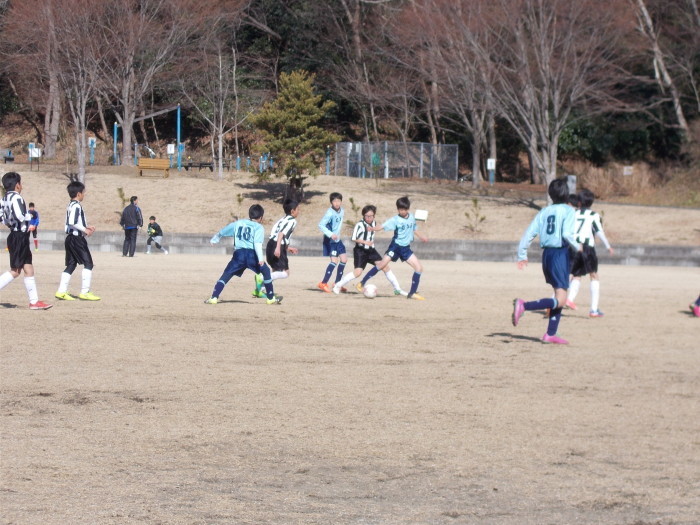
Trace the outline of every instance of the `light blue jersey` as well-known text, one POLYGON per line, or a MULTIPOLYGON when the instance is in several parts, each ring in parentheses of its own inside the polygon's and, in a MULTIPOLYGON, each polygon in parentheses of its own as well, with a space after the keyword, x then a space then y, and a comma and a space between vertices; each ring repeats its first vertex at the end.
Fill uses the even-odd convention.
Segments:
POLYGON ((344 217, 344 210, 342 207, 337 211, 330 207, 324 215, 318 225, 319 228, 326 237, 330 238, 335 234, 339 239, 344 217))
POLYGON ((250 249, 255 251, 258 256, 258 261, 264 261, 262 249, 262 245, 265 237, 264 228, 260 223, 249 219, 242 219, 229 224, 223 228, 216 234, 212 238, 210 242, 213 244, 219 243, 222 237, 233 237, 236 250, 245 249, 250 249))
POLYGON ((553 204, 542 209, 533 220, 523 235, 519 244, 517 257, 519 261, 527 259, 527 250, 534 238, 539 235, 541 248, 559 248, 564 247, 566 242, 578 251, 580 244, 576 241, 574 232, 575 226, 575 210, 569 204, 553 204))
POLYGON ((383 223, 382 228, 385 231, 389 231, 394 230, 394 234, 393 241, 400 246, 409 246, 414 239, 414 231, 417 230, 417 225, 413 214, 409 213, 407 217, 403 219, 399 214, 393 217, 383 223))

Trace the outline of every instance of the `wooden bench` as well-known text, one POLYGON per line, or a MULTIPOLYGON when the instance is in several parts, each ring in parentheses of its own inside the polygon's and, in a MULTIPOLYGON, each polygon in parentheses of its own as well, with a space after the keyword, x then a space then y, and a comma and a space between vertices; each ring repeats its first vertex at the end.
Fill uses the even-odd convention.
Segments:
POLYGON ((168 159, 155 159, 140 157, 138 160, 137 170, 138 170, 140 176, 144 176, 144 171, 148 170, 161 171, 163 172, 163 177, 166 178, 169 176, 170 162, 168 159))

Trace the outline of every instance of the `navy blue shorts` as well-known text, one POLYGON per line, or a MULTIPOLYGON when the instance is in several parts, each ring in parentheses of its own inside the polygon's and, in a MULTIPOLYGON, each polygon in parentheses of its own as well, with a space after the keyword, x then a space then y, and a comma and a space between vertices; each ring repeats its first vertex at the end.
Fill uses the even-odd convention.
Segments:
POLYGON ((324 236, 323 243, 323 256, 338 257, 342 254, 346 253, 345 247, 342 241, 334 241, 328 237, 324 236))
POLYGON ((598 273, 598 260, 595 248, 585 244, 583 244, 581 252, 575 252, 572 259, 571 271, 570 273, 576 277, 581 277, 591 273, 598 273))
POLYGON ((568 246, 560 248, 544 248, 542 254, 542 267, 546 282, 555 288, 560 288, 568 291, 569 285, 570 251, 568 246))
POLYGON ((232 258, 224 270, 220 280, 226 283, 234 276, 241 277, 243 273, 246 269, 249 269, 255 273, 260 273, 261 269, 256 253, 254 249, 239 249, 234 251, 232 258))
POLYGON ((377 251, 374 247, 370 248, 365 248, 358 244, 355 247, 353 251, 354 261, 354 268, 359 268, 364 269, 368 263, 376 266, 376 263, 382 259, 382 257, 377 251))
POLYGON ((413 254, 410 246, 401 246, 397 244, 393 239, 384 255, 389 256, 394 263, 399 259, 404 262, 408 260, 413 254))

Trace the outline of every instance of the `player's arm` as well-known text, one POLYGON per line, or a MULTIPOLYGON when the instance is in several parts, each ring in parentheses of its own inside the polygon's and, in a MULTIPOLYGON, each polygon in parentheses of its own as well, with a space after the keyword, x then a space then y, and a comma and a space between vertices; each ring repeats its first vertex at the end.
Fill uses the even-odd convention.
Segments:
POLYGON ((527 266, 528 262, 527 254, 529 246, 538 234, 539 228, 539 223, 540 213, 533 220, 526 230, 521 238, 518 248, 517 255, 517 267, 522 270, 527 266))
POLYGON ((210 244, 218 244, 223 237, 234 237, 235 233, 235 221, 234 223, 230 223, 214 235, 210 240, 210 244))
POLYGON ((327 228, 327 224, 331 217, 331 210, 329 209, 324 215, 318 225, 319 230, 327 237, 332 238, 334 234, 331 230, 327 228))
POLYGON ((593 230, 596 236, 601 240, 611 256, 614 252, 614 251, 605 235, 602 224, 602 221, 599 215, 596 215, 593 224, 593 230))

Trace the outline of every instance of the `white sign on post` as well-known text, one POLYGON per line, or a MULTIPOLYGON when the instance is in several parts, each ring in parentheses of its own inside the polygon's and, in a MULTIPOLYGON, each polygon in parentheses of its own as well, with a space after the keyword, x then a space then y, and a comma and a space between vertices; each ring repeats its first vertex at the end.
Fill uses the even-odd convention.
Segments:
POLYGON ((174 155, 175 153, 175 144, 167 144, 167 155, 174 155))
POLYGON ((88 140, 88 147, 91 148, 95 148, 96 146, 96 138, 94 137, 89 137, 88 140))
POLYGON ((494 158, 488 158, 487 161, 487 170, 495 170, 496 168, 496 159, 494 158))
POLYGON ((623 175, 625 176, 629 176, 633 175, 634 171, 633 166, 624 166, 623 169, 623 175))
POLYGON ((32 148, 29 150, 29 154, 30 158, 40 158, 41 156, 41 149, 37 148, 32 148))

